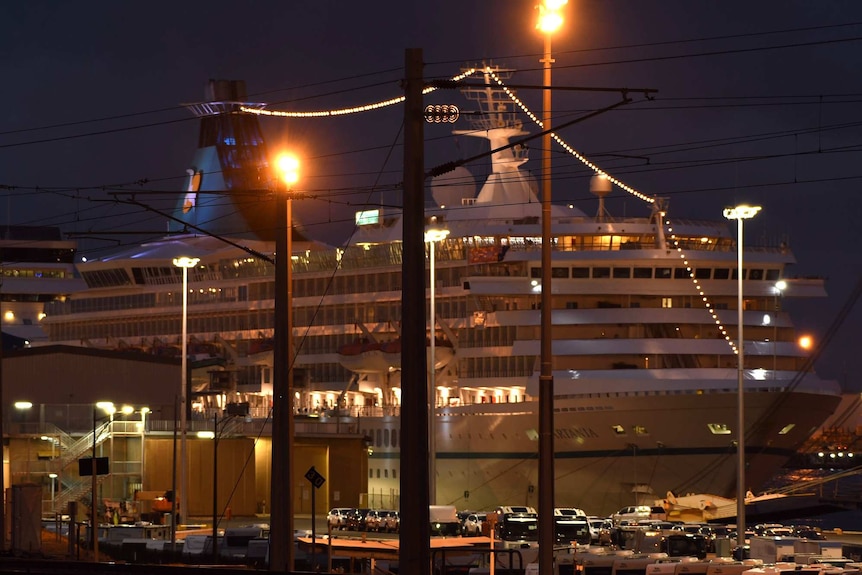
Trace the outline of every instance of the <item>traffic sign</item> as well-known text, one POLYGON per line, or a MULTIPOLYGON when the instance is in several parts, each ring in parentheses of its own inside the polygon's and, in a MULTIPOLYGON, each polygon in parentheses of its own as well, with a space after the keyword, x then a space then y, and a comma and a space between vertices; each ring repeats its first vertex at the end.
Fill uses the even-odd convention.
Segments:
POLYGON ((320 488, 325 482, 325 478, 321 474, 317 472, 314 466, 311 466, 305 475, 305 478, 309 480, 315 488, 320 488))

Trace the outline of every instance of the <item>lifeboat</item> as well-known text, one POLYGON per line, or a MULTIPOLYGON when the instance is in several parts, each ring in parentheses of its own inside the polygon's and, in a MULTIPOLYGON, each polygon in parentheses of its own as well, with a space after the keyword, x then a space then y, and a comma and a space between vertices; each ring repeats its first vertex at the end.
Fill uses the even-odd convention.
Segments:
MULTIPOLYGON (((399 338, 380 343, 371 342, 367 339, 363 338, 340 347, 338 351, 339 361, 345 368, 357 373, 380 373, 401 369, 402 342, 399 338)), ((437 338, 435 342, 435 369, 438 370, 448 365, 454 356, 454 349, 451 343, 437 338)), ((426 340, 427 351, 428 355, 427 361, 431 362, 430 351, 430 340, 426 340)))
POLYGON ((362 338, 338 348, 339 361, 343 367, 356 373, 377 373, 389 371, 390 366, 387 362, 382 350, 383 344, 371 341, 366 338, 362 338))
POLYGON ((248 355, 253 355, 272 351, 274 347, 274 342, 273 338, 259 338, 250 342, 248 351, 248 355))

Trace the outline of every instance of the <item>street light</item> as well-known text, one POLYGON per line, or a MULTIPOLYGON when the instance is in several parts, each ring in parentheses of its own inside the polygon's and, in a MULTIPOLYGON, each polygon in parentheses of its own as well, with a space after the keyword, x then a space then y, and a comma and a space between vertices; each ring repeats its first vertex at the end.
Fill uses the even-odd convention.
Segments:
POLYGON ((187 400, 188 374, 187 332, 188 326, 188 270, 198 264, 199 258, 184 256, 173 258, 173 265, 182 268, 182 306, 181 377, 180 410, 180 483, 178 491, 174 485, 174 491, 172 515, 172 533, 175 533, 176 514, 176 508, 179 502, 188 507, 187 494, 188 485, 187 468, 187 400))
POLYGON ((219 420, 218 411, 213 414, 213 431, 200 431, 196 434, 200 438, 213 440, 213 467, 212 471, 213 483, 212 506, 212 558, 214 564, 218 562, 218 525, 220 517, 218 502, 218 444, 221 436, 225 430, 224 426, 232 417, 248 415, 247 403, 243 409, 242 404, 228 404, 227 409, 227 414, 219 420), (222 433, 219 433, 219 424, 222 424, 222 433))
POLYGON ((55 481, 59 475, 55 473, 49 473, 48 477, 50 478, 51 482, 51 490, 50 488, 51 496, 51 510, 53 514, 55 511, 55 481))
POLYGON ((292 212, 291 197, 292 187, 299 179, 299 161, 294 155, 280 155, 275 164, 280 178, 277 192, 285 192, 283 199, 276 193, 276 239, 274 317, 273 413, 271 493, 270 571, 293 571, 294 560, 293 541, 293 454, 292 445, 294 428, 292 370, 293 357, 292 328, 292 212))
POLYGON ((743 298, 743 220, 752 218, 761 210, 760 206, 739 205, 733 208, 726 208, 723 212, 724 217, 731 220, 737 220, 738 237, 737 242, 737 302, 738 312, 737 316, 738 336, 737 362, 738 392, 737 450, 738 454, 737 497, 737 545, 741 547, 745 545, 745 497, 746 493, 745 478, 744 379, 743 298))
POLYGON ((541 268, 542 288, 541 293, 539 411, 539 522, 539 575, 551 575, 553 571, 554 519, 553 515, 554 501, 554 471, 553 404, 554 387, 552 363, 552 325, 551 252, 552 248, 551 221, 551 119, 552 84, 551 73, 551 35, 563 25, 562 10, 568 0, 544 0, 538 5, 539 17, 536 27, 544 34, 543 75, 543 99, 542 128, 545 133, 542 139, 542 177, 541 268))
POLYGON ((98 531, 99 524, 98 519, 97 488, 98 481, 97 448, 97 422, 100 418, 97 417, 97 409, 102 409, 108 417, 111 417, 115 411, 113 402, 101 401, 95 404, 93 408, 93 439, 92 443, 91 476, 91 536, 93 544, 94 562, 99 562, 98 531))
POLYGON ((218 467, 218 411, 214 415, 214 427, 212 432, 208 431, 199 431, 196 435, 200 438, 213 440, 213 485, 212 508, 212 560, 215 565, 218 561, 218 520, 219 516, 217 503, 218 467))
POLYGON ((436 396, 436 294, 435 244, 445 239, 449 234, 449 230, 430 228, 425 231, 424 241, 429 243, 430 303, 429 321, 430 325, 430 351, 428 388, 429 414, 428 424, 429 432, 428 440, 429 446, 429 461, 430 465, 429 482, 429 504, 436 504, 436 440, 434 420, 436 396))

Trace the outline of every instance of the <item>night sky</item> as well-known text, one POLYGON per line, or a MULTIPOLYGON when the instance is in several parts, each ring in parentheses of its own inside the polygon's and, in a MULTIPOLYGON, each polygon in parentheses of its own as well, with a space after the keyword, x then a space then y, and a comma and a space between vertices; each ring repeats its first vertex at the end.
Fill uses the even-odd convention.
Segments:
MULTIPOLYGON (((406 48, 422 48, 427 78, 449 78, 464 66, 489 62, 517 70, 510 83, 540 85, 543 41, 535 29, 534 0, 376 0, 370 3, 327 0, 247 2, 184 0, 180 2, 24 2, 4 4, 0 67, 4 88, 0 143, 0 187, 3 224, 56 225, 79 239, 81 254, 98 257, 123 244, 158 236, 167 224, 158 214, 117 202, 114 192, 139 190, 138 200, 156 205, 180 190, 197 142, 198 121, 180 104, 201 101, 209 78, 245 80, 250 99, 280 110, 322 110, 363 104, 400 96, 406 48), (111 234, 120 229, 141 232, 138 236, 111 234)), ((862 390, 862 305, 854 301, 854 289, 862 280, 862 211, 858 203, 862 178, 862 5, 859 1, 810 1, 570 0, 566 25, 553 39, 554 86, 651 88, 659 90, 652 102, 633 92, 633 103, 560 131, 562 139, 642 193, 669 198, 669 218, 721 219, 722 208, 745 201, 762 204, 763 213, 746 224, 746 244, 790 244, 799 261, 787 274, 826 277, 829 300, 787 303, 800 329, 821 342, 831 337, 818 362, 818 372, 855 390, 862 390)), ((344 240, 353 211, 372 201, 399 206, 401 198, 389 188, 401 181, 401 108, 396 106, 360 115, 326 119, 261 119, 272 152, 286 146, 303 156, 303 188, 309 196, 294 207, 308 235, 334 243, 344 240)), ((596 204, 588 190, 589 173, 555 147, 553 199, 595 214, 596 204)), ((425 126, 427 167, 483 152, 479 139, 452 136, 450 124, 425 126)), ((556 90, 553 97, 554 125, 616 102, 620 94, 556 90)), ((616 189, 607 205, 613 215, 648 215, 643 203, 616 189)), ((457 91, 428 95, 427 102, 471 106, 457 91)), ((541 91, 521 88, 518 95, 538 114, 541 109, 541 91)), ((527 168, 538 172, 541 146, 536 140, 527 168)), ((479 177, 488 166, 480 162, 467 167, 479 177)))

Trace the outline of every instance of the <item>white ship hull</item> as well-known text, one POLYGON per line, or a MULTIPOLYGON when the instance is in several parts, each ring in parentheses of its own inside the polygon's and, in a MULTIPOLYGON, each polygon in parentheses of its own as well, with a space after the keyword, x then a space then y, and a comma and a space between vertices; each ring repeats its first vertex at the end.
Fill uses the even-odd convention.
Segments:
MULTIPOLYGON (((670 491, 677 493, 734 493, 738 462, 733 435, 712 435, 704 423, 736 420, 736 396, 731 393, 704 394, 582 398, 555 401, 555 501, 561 505, 580 507, 593 514, 608 514, 625 505, 650 502, 670 491), (643 435, 619 434, 614 431, 616 424, 626 429, 643 428, 643 435)), ((535 401, 516 404, 486 404, 479 408, 441 408, 435 420, 437 453, 436 461, 437 501, 472 509, 489 509, 504 500, 526 505, 537 504, 538 467, 537 408, 535 401)), ((753 422, 767 417, 771 422, 770 442, 752 438, 747 447, 747 476, 753 485, 763 485, 793 454, 797 445, 835 409, 839 398, 825 394, 796 393, 788 395, 778 411, 773 393, 746 393, 746 417, 753 422), (777 433, 792 423, 794 427, 784 434, 777 433)), ((399 486, 397 476, 389 480, 369 480, 372 502, 386 503, 399 486)), ((371 458, 378 464, 398 469, 399 448, 375 448, 371 458)), ((397 429, 397 418, 380 418, 372 422, 366 418, 362 424, 372 436, 379 427, 397 429)))

